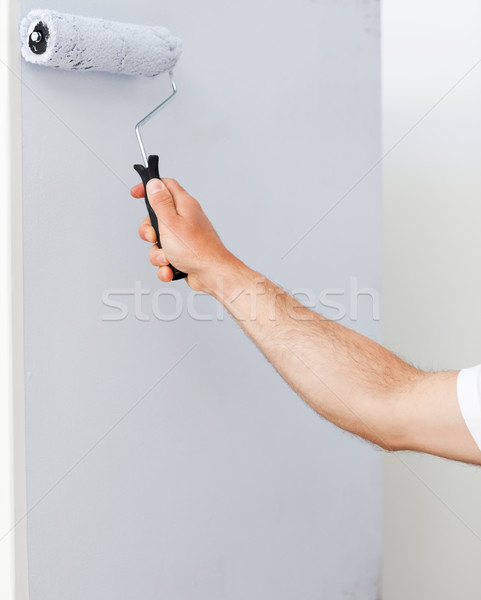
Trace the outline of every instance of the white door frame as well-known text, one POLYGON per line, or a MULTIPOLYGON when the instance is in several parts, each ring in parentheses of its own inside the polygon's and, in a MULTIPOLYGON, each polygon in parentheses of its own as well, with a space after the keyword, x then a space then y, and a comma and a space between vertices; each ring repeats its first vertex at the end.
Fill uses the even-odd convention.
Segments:
POLYGON ((19 3, 14 0, 1 0, 0 35, 0 180, 2 187, 0 198, 0 598, 7 600, 28 600, 27 548, 26 537, 25 430, 23 349, 22 238, 21 151, 21 102, 20 57, 18 37, 19 3))

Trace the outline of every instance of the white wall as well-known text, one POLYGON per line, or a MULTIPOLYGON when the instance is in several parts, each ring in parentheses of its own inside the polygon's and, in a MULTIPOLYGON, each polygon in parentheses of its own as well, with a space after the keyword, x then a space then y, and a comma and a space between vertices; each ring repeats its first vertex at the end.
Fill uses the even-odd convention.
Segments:
POLYGON ((4 0, 0 3, 0 26, 0 180, 2 184, 2 197, 0 203, 0 489, 0 598, 7 600, 26 600, 28 591, 27 574, 25 469, 25 434, 23 380, 22 249, 21 192, 21 120, 20 101, 21 93, 17 27, 19 8, 17 3, 4 0))
MULTIPOLYGON (((8 68, 8 44, 9 38, 8 19, 2 19, 0 26, 0 56, 4 64, 0 64, 0 178, 6 188, 7 200, 0 203, 0 238, 1 242, 0 255, 0 330, 2 334, 0 338, 0 479, 2 486, 2 494, 0 494, 0 595, 7 600, 14 600, 14 549, 13 536, 6 534, 14 525, 14 507, 13 412, 11 341, 12 286, 11 275, 11 218, 10 191, 11 180, 9 154, 10 149, 9 120, 9 88, 10 78, 8 68)), ((2 2, 1 7, 5 13, 7 9, 6 3, 2 2)))
MULTIPOLYGON (((481 219, 481 38, 480 34, 481 4, 475 0, 462 0, 456 3, 436 0, 399 2, 386 0, 383 5, 383 65, 384 151, 389 152, 384 161, 385 223, 385 271, 384 340, 389 347, 421 367, 432 370, 459 368, 481 363, 481 313, 479 309, 481 245, 480 227, 481 219)), ((386 456, 384 473, 385 489, 384 554, 384 600, 451 600, 457 597, 467 600, 478 600, 481 594, 481 469, 418 455, 386 456)))
MULTIPOLYGON (((136 231, 146 209, 128 196, 128 186, 138 181, 131 164, 140 160, 132 127, 166 92, 166 82, 132 80, 93 73, 64 73, 23 64, 23 125, 27 459, 29 558, 31 600, 166 598, 220 600, 317 598, 375 600, 380 588, 381 453, 324 423, 295 397, 230 319, 211 322, 194 321, 185 312, 173 322, 155 320, 149 307, 156 289, 174 289, 185 302, 190 293, 184 282, 161 288, 136 231), (122 322, 102 321, 102 316, 119 314, 101 303, 105 289, 131 288, 137 280, 151 292, 142 299, 148 322, 134 317, 133 297, 123 297, 131 312, 122 322)), ((289 288, 344 289, 346 294, 332 298, 347 303, 351 276, 359 287, 379 290, 381 275, 381 209, 379 168, 363 177, 380 155, 378 2, 362 2, 190 1, 139 2, 56 0, 49 7, 122 20, 164 23, 185 40, 185 53, 177 72, 180 98, 147 130, 148 150, 160 152, 163 172, 178 177, 201 201, 228 245, 248 262, 289 288), (351 192, 286 257, 282 256, 355 184, 351 192)), ((358 321, 345 323, 379 339, 380 322, 373 320, 369 299, 362 298, 358 321)), ((202 314, 216 315, 215 303, 208 298, 195 299, 202 314)), ((161 297, 161 309, 172 310, 172 298, 161 297)), ((22 1, 23 13, 38 1, 22 1)))

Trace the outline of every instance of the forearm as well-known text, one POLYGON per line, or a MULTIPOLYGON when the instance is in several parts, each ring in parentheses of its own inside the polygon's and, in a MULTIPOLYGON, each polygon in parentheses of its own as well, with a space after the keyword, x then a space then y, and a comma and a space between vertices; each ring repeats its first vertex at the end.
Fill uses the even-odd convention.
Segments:
POLYGON ((340 427, 390 450, 410 449, 428 452, 461 460, 479 461, 479 451, 468 435, 456 402, 456 372, 432 374, 425 373, 409 365, 377 343, 306 308, 288 294, 261 275, 235 260, 213 287, 212 292, 224 305, 291 387, 318 413, 340 427))
POLYGON ((264 277, 237 262, 222 280, 223 286, 217 285, 213 292, 288 383, 314 410, 340 427, 386 447, 393 445, 396 428, 396 399, 392 392, 392 386, 407 385, 419 376, 419 372, 373 341, 304 307, 291 296, 264 277))
MULTIPOLYGON (((481 454, 464 422, 457 399, 456 372, 438 373, 424 373, 409 365, 375 342, 309 310, 261 275, 248 268, 226 249, 197 201, 173 180, 153 180, 148 183, 150 202, 158 218, 162 249, 155 245, 150 250, 150 260, 158 269, 158 277, 163 281, 170 281, 174 275, 169 263, 188 274, 187 282, 193 289, 211 293, 222 302, 292 388, 321 415, 340 427, 363 437, 387 449, 397 450, 405 449, 422 451, 459 460, 481 464, 481 454)), ((138 230, 142 238, 153 243, 157 239, 148 217, 138 230)), ((144 195, 141 183, 131 191, 136 198, 144 195)))

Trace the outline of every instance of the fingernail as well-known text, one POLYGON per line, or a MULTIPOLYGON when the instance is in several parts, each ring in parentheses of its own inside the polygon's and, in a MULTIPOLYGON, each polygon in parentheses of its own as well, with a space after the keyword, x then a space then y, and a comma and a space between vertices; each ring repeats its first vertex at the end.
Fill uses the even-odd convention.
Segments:
POLYGON ((155 261, 158 266, 161 266, 165 264, 165 260, 164 259, 163 254, 159 253, 156 257, 155 261))
POLYGON ((164 185, 160 179, 152 179, 148 181, 147 186, 147 190, 148 194, 154 194, 162 190, 164 186, 164 185))

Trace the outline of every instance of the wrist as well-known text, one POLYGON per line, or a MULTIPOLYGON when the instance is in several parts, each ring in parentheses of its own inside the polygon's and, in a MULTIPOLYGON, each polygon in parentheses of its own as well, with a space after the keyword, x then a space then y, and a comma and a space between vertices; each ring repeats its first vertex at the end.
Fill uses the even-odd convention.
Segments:
POLYGON ((220 262, 212 266, 208 273, 203 278, 205 291, 211 295, 224 305, 228 303, 241 292, 249 286, 251 281, 256 277, 261 277, 257 273, 248 267, 240 260, 228 251, 227 256, 220 262))

